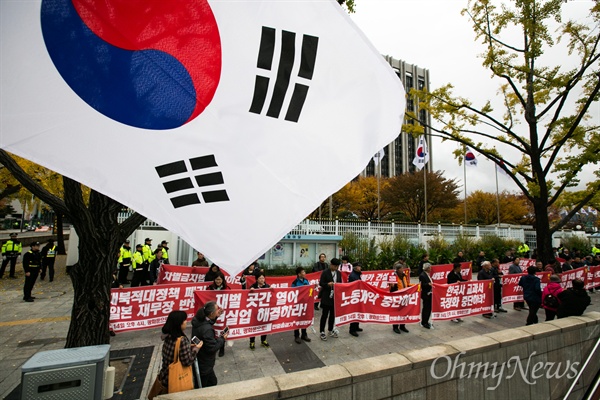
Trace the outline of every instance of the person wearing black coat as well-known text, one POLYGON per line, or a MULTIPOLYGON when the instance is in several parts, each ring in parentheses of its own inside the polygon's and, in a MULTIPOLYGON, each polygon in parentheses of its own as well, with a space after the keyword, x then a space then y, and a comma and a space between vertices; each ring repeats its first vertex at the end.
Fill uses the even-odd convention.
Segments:
MULTIPOLYGON (((362 264, 357 262, 353 264, 353 270, 350 274, 348 278, 348 283, 361 280, 361 274, 362 274, 361 270, 362 264)), ((359 327, 359 322, 352 322, 349 327, 349 331, 350 335, 357 337, 359 336, 358 332, 362 332, 364 330, 359 327)))
POLYGON ((526 325, 538 324, 537 312, 541 306, 542 300, 541 280, 536 276, 535 277, 536 268, 531 266, 527 268, 527 275, 521 277, 519 284, 523 289, 523 297, 529 308, 529 313, 526 321, 526 325))
POLYGON ((583 281, 579 279, 572 280, 572 288, 565 290, 558 294, 558 298, 560 302, 557 312, 557 316, 559 319, 571 316, 581 316, 587 307, 591 303, 591 299, 585 290, 583 281))
MULTIPOLYGON (((461 270, 461 266, 460 262, 455 262, 453 265, 453 270, 448 274, 447 279, 447 284, 453 284, 466 281, 466 280, 462 278, 461 270)), ((457 323, 462 322, 464 321, 460 318, 455 318, 450 321, 455 322, 457 323)))
POLYGON ((218 381, 214 369, 217 353, 223 346, 228 334, 218 337, 213 329, 213 325, 217 319, 224 311, 214 301, 210 301, 198 309, 195 316, 192 321, 192 335, 195 336, 204 343, 198 352, 197 357, 202 387, 216 386, 218 381))
POLYGON ((320 339, 326 341, 328 336, 325 333, 325 325, 328 324, 329 335, 334 338, 338 338, 337 330, 334 329, 335 312, 334 309, 334 300, 333 296, 335 283, 342 283, 341 272, 337 270, 342 261, 336 258, 331 258, 329 269, 323 271, 321 274, 319 283, 320 287, 319 295, 320 301, 320 306, 322 310, 322 314, 320 320, 320 339))
POLYGON ((219 275, 220 271, 220 267, 213 263, 210 267, 205 276, 204 281, 205 282, 213 282, 215 278, 219 275))
POLYGON ((423 272, 419 275, 419 279, 421 287, 422 310, 421 315, 421 324, 424 328, 428 329, 432 329, 434 327, 429 322, 431 314, 432 308, 432 281, 430 275, 431 264, 425 262, 422 267, 423 272))

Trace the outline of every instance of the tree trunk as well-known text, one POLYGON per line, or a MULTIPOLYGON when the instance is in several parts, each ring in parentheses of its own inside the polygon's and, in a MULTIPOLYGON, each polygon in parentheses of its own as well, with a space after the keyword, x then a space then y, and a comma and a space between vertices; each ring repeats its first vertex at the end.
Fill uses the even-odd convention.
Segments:
POLYGON ((61 255, 66 255, 66 249, 64 241, 63 217, 61 213, 56 212, 55 214, 56 218, 55 223, 55 232, 57 239, 57 253, 61 255))
POLYGON ((554 257, 552 250, 552 237, 549 226, 548 207, 547 197, 541 199, 537 198, 533 200, 534 211, 536 219, 535 225, 536 231, 537 259, 542 261, 545 265, 550 263, 554 257))
POLYGON ((105 344, 109 344, 110 291, 111 275, 117 264, 117 253, 122 240, 117 219, 117 215, 121 206, 113 200, 94 191, 90 199, 90 205, 85 212, 78 213, 73 222, 76 231, 79 237, 79 261, 72 268, 70 274, 74 290, 74 297, 71 321, 66 342, 66 348, 105 344))

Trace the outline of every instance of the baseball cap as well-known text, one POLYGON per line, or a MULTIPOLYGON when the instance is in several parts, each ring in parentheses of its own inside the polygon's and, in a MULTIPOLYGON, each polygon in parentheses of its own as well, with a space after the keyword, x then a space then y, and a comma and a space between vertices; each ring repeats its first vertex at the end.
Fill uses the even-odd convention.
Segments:
POLYGON ((18 234, 13 232, 14 233, 12 233, 8 236, 13 237, 17 237, 18 234))
POLYGON ((145 241, 152 241, 152 239, 150 238, 146 238, 145 241))
POLYGON ((32 247, 37 245, 38 247, 40 244, 40 242, 38 241, 34 242, 32 242, 30 246, 32 247))
POLYGON ((130 243, 130 239, 129 241, 128 239, 123 242, 125 243, 130 243))
POLYGON ((163 244, 168 244, 169 242, 165 240, 164 240, 160 243, 163 244))

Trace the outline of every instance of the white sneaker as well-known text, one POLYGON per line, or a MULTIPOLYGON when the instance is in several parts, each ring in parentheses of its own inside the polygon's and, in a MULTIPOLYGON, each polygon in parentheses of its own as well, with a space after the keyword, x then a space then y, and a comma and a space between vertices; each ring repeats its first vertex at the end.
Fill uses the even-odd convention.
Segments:
POLYGON ((459 323, 461 321, 458 319, 452 319, 451 321, 455 323, 459 323))
POLYGON ((338 334, 335 329, 334 330, 329 332, 329 335, 333 338, 338 338, 338 334))
POLYGON ((321 332, 320 335, 320 339, 324 341, 328 340, 327 339, 327 334, 326 336, 325 332, 321 332))

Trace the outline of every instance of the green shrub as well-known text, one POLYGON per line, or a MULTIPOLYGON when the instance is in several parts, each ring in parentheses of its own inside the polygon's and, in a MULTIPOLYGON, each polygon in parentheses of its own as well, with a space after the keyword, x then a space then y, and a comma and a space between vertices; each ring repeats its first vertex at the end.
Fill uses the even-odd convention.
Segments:
POLYGON ((573 257, 576 251, 580 251, 582 258, 590 254, 591 254, 591 250, 592 246, 590 241, 586 238, 582 238, 577 236, 573 236, 569 237, 565 237, 561 239, 561 245, 569 249, 573 257))

